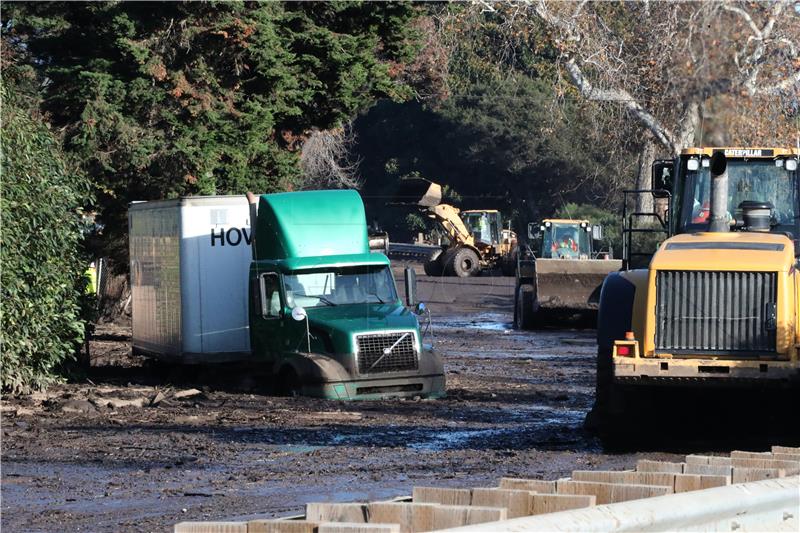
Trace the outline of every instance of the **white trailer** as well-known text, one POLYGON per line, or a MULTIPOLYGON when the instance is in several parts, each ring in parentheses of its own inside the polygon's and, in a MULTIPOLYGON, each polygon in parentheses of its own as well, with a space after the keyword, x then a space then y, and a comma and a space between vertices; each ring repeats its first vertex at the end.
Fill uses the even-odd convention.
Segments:
POLYGON ((251 230, 249 206, 245 196, 203 196, 151 202, 136 202, 130 205, 128 217, 131 284, 133 309, 132 332, 134 353, 185 363, 221 362, 247 359, 251 356, 248 315, 248 271, 251 260, 251 230))

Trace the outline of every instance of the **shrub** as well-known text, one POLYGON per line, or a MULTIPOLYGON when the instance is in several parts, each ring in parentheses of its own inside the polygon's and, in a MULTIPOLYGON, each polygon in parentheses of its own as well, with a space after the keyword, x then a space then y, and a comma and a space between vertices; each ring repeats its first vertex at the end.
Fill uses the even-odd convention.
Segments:
POLYGON ((0 350, 2 354, 2 390, 17 393, 44 386, 55 378, 63 363, 73 359, 84 338, 84 324, 81 318, 81 305, 85 295, 87 263, 80 252, 84 225, 81 207, 90 195, 88 181, 81 175, 69 171, 59 143, 35 111, 36 106, 5 82, 0 88, 2 128, 0 203, 2 222, 0 229, 0 282, 2 298, 0 302, 0 350))

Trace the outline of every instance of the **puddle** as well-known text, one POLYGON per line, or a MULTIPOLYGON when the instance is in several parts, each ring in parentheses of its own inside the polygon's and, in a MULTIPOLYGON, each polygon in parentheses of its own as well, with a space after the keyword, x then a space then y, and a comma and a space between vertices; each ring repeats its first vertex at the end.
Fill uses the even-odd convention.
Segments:
POLYGON ((488 331, 498 331, 510 333, 514 333, 512 322, 508 321, 508 315, 501 313, 485 313, 476 315, 472 318, 467 320, 454 318, 434 322, 434 328, 449 329, 474 329, 488 331))
POLYGON ((301 444, 287 444, 285 445, 280 445, 273 448, 276 451, 288 453, 309 453, 326 448, 324 446, 301 444))

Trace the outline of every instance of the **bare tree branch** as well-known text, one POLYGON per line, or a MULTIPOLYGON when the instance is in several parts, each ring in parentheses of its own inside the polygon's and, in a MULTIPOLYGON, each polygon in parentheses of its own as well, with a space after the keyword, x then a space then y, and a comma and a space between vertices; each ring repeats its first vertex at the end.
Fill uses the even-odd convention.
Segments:
POLYGON ((355 136, 351 123, 339 128, 324 131, 314 130, 303 145, 300 160, 300 165, 304 175, 304 184, 306 188, 344 188, 357 189, 361 187, 363 181, 358 174, 359 160, 353 161, 351 157, 351 149, 355 141, 355 136))
POLYGON ((584 77, 580 68, 573 59, 569 59, 565 66, 575 86, 584 97, 590 100, 620 103, 644 125, 656 138, 663 145, 671 150, 675 150, 675 136, 626 91, 621 89, 597 89, 584 77))

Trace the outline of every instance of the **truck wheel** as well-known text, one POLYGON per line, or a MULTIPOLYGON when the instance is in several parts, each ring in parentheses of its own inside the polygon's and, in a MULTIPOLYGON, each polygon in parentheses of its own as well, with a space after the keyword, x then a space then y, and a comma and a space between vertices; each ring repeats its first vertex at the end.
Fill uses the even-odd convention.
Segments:
POLYGON ((516 305, 515 312, 515 320, 514 325, 516 329, 522 329, 526 330, 533 329, 536 325, 535 314, 533 310, 534 296, 533 287, 528 284, 523 284, 518 287, 515 301, 516 305))
POLYGON ((278 396, 289 397, 299 396, 301 393, 301 385, 300 380, 295 370, 289 366, 284 366, 278 374, 275 384, 275 391, 278 396))
POLYGON ((471 248, 461 247, 456 250, 452 255, 448 255, 445 270, 448 274, 460 277, 469 277, 477 275, 480 271, 480 261, 478 256, 471 248))

